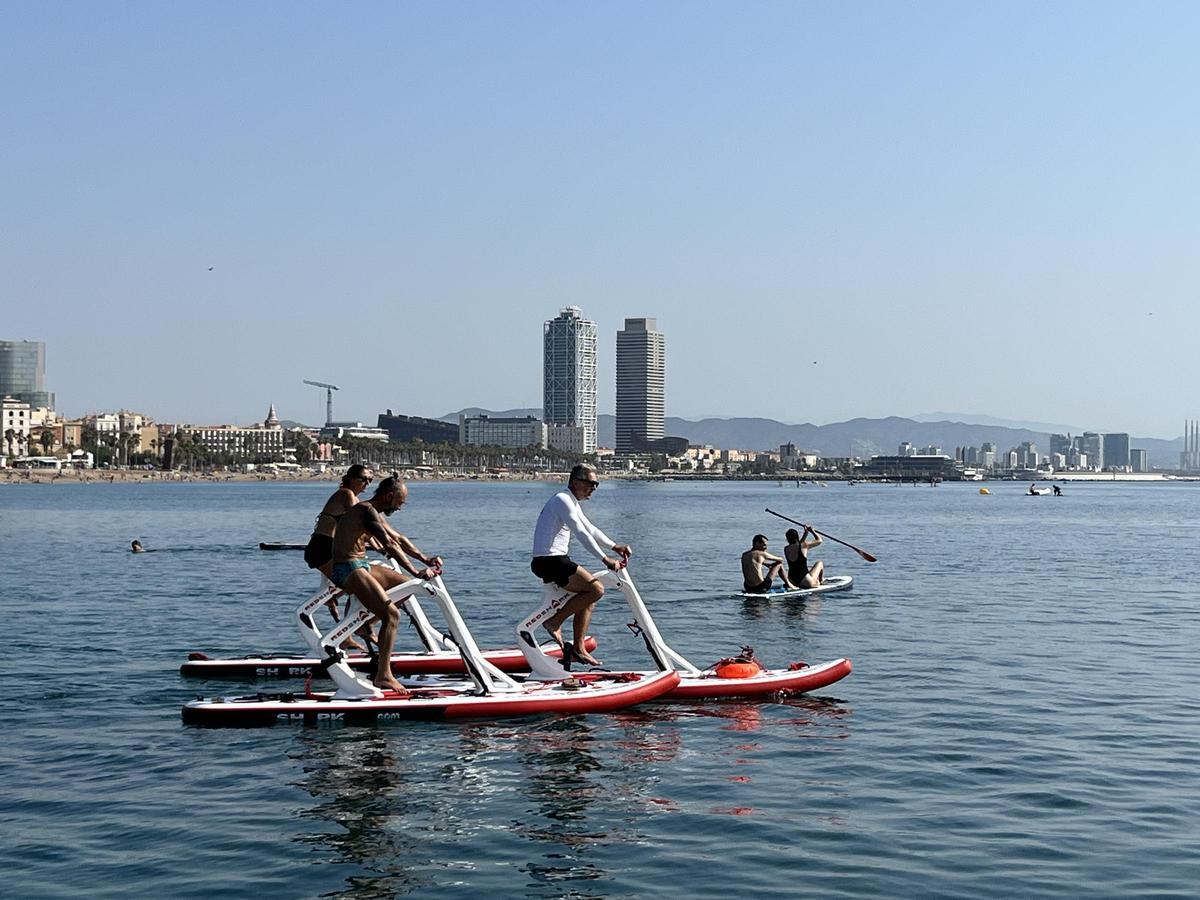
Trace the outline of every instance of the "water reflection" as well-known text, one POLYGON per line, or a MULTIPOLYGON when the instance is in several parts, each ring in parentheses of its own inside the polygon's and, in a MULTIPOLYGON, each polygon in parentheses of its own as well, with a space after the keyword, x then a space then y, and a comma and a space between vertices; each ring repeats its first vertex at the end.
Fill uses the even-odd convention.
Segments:
POLYGON ((804 598, 778 598, 762 597, 742 599, 741 610, 743 618, 751 620, 761 620, 781 614, 786 624, 795 625, 811 624, 817 617, 821 608, 821 601, 820 597, 804 598))
POLYGON ((428 880, 418 875, 412 866, 416 844, 413 835, 399 825, 415 810, 417 798, 423 807, 431 798, 425 793, 414 795, 409 789, 413 780, 407 759, 398 759, 393 750, 393 741, 384 731, 352 729, 334 735, 327 732, 305 733, 298 738, 301 746, 299 754, 305 774, 298 786, 309 792, 319 803, 300 812, 300 817, 334 825, 339 829, 298 835, 296 841, 331 850, 341 861, 355 864, 366 873, 348 876, 346 889, 326 896, 380 900, 406 894, 428 885, 428 880))

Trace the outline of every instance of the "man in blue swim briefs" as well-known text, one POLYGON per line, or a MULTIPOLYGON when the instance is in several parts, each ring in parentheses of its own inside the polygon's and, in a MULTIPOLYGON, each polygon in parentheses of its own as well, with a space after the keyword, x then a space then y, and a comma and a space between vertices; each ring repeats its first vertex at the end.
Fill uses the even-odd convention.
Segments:
POLYGON ((389 527, 384 519, 399 509, 407 500, 408 488, 396 475, 381 480, 371 499, 357 503, 345 512, 337 523, 333 538, 333 564, 331 579, 336 585, 360 600, 366 609, 380 620, 378 665, 373 682, 377 688, 402 692, 406 689, 391 674, 390 660, 400 613, 387 597, 387 590, 409 579, 391 568, 381 566, 371 567, 366 558, 366 544, 374 538, 385 554, 413 576, 423 579, 432 578, 441 564, 441 557, 424 555, 412 542, 389 527), (410 553, 426 566, 419 570, 410 558, 410 553))
POLYGON ((573 597, 543 624, 553 638, 562 647, 561 628, 567 617, 573 616, 573 646, 575 655, 586 664, 599 666, 599 661, 586 652, 584 643, 593 608, 603 595, 605 589, 589 572, 568 556, 570 538, 573 533, 610 570, 616 570, 632 553, 630 546, 616 543, 588 520, 580 508, 580 502, 589 499, 599 484, 595 468, 581 463, 572 468, 566 489, 555 494, 545 505, 536 524, 531 571, 546 583, 553 583, 574 593, 573 597), (612 550, 615 556, 608 556, 606 550, 612 550))

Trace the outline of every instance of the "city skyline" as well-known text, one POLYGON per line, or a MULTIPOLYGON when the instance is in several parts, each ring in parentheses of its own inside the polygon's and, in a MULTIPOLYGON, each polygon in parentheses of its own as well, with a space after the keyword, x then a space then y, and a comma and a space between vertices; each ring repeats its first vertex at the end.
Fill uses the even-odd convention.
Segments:
POLYGON ((291 418, 316 420, 322 399, 303 379, 338 383, 338 418, 364 420, 406 396, 411 413, 434 417, 469 403, 492 409, 536 406, 541 390, 536 322, 561 305, 579 305, 598 326, 599 412, 613 413, 614 336, 629 313, 653 313, 671 334, 671 412, 685 418, 752 416, 816 423, 953 409, 1173 439, 1200 373, 1192 259, 1200 224, 1183 198, 1190 196, 1200 124, 1177 104, 1200 79, 1192 38, 1200 28, 1200 6, 1177 4, 1139 10, 1091 4, 795 6, 372 6, 345 11, 270 3, 211 9, 132 2, 115 9, 77 3, 12 7, 0 40, 7 136, 1 247, 7 335, 46 343, 46 382, 71 416, 120 403, 159 417, 252 422, 267 399, 291 418))

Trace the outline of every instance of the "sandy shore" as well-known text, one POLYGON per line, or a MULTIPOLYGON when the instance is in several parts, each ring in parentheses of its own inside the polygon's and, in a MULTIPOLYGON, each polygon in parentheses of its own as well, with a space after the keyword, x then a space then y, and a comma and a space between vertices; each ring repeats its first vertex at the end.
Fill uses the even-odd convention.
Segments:
MULTIPOLYGON (((341 469, 318 473, 307 472, 282 474, 216 472, 211 474, 176 471, 167 472, 136 470, 46 470, 0 469, 0 485, 13 484, 139 483, 144 484, 167 483, 284 482, 338 482, 342 474, 341 469)), ((405 480, 455 481, 464 480, 563 480, 566 473, 459 473, 451 471, 415 472, 401 471, 405 480)))

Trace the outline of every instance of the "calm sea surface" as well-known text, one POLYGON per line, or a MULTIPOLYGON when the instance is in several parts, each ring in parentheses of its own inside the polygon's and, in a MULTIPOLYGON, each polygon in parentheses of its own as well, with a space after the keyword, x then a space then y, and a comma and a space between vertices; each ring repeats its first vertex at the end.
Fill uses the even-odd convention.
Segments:
MULTIPOLYGON (((182 726, 179 706, 197 694, 253 692, 252 683, 183 681, 176 669, 189 650, 239 656, 255 650, 299 650, 290 611, 317 586, 298 553, 258 551, 259 541, 304 542, 330 484, 0 486, 0 592, 9 646, 1 661, 0 894, 16 898, 591 897, 1195 897, 1200 889, 1200 485, 1068 484, 1063 498, 1024 496, 1025 484, 926 486, 604 483, 588 508, 595 523, 636 550, 631 571, 667 640, 700 665, 750 644, 769 665, 852 657, 854 674, 817 694, 777 703, 662 704, 610 715, 450 724, 215 730, 182 726), (874 566, 829 541, 815 553, 831 574, 853 574, 854 590, 807 602, 737 600, 738 555, 761 530, 779 553, 786 524, 762 512, 766 506, 808 521, 877 555, 874 566), (134 536, 153 552, 133 557, 126 548, 134 536)), ((395 525, 447 561, 446 582, 483 647, 512 646, 514 624, 541 596, 526 566, 534 518, 554 487, 544 483, 416 483, 395 525)), ((606 597, 592 622, 606 664, 647 667, 624 605, 606 597)))

